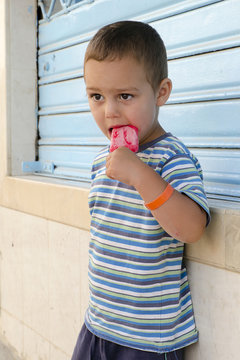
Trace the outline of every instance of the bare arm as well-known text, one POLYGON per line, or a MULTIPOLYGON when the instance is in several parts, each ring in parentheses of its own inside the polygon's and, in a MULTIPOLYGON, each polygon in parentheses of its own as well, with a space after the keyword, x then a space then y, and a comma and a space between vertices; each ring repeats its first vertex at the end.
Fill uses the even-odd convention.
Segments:
MULTIPOLYGON (((164 229, 168 233, 173 237, 183 242, 190 243, 194 242, 200 239, 206 225, 206 213, 194 201, 185 195, 175 190, 174 192, 167 202, 157 209, 152 211, 152 213, 155 218, 164 229)), ((154 170, 147 165, 143 163, 144 171, 142 166, 141 176, 136 177, 135 185, 134 186, 146 203, 151 202, 161 194, 167 186, 167 182, 160 177, 154 170)))
MULTIPOLYGON (((161 207, 151 212, 152 214, 166 232, 174 238, 186 243, 193 243, 200 239, 206 225, 206 212, 198 206, 199 205, 185 195, 175 190, 172 195, 161 207)), ((145 203, 151 202, 163 192, 167 185, 166 181, 150 167, 141 161, 137 156, 127 149, 123 148, 119 148, 110 155, 107 162, 107 175, 112 178, 126 183, 134 187, 139 193, 145 203)))

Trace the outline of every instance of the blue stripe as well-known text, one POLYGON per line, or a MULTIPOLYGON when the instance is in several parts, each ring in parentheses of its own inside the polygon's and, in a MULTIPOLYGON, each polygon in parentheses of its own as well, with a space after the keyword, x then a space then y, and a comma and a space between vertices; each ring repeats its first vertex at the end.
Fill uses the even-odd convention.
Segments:
POLYGON ((114 195, 123 196, 128 197, 126 198, 141 200, 141 197, 135 191, 135 193, 130 191, 128 192, 123 190, 125 189, 120 189, 120 190, 113 187, 115 189, 109 188, 102 188, 100 183, 100 185, 99 186, 96 180, 96 183, 92 189, 91 192, 98 192, 98 196, 101 196, 101 194, 112 194, 112 193, 114 189, 114 195))
MULTIPOLYGON (((181 341, 176 336, 173 342, 172 340, 170 347, 168 344, 168 346, 163 342, 159 342, 159 337, 157 343, 158 343, 157 347, 154 345, 150 344, 146 344, 142 342, 137 339, 133 339, 132 342, 125 341, 120 338, 117 339, 117 343, 124 346, 138 348, 138 349, 142 349, 145 351, 150 351, 162 353, 173 351, 175 348, 174 341, 177 342, 177 348, 182 348, 198 340, 198 334, 199 333, 195 332, 194 333, 190 332, 191 336, 188 337, 188 338, 181 341)), ((86 321, 87 326, 92 333, 99 337, 101 336, 105 339, 112 342, 116 339, 114 335, 110 336, 108 332, 105 331, 104 326, 101 331, 102 332, 100 332, 94 328, 86 321)))
MULTIPOLYGON (((178 285, 180 284, 170 284, 166 285, 156 286, 153 288, 145 288, 142 286, 137 287, 137 288, 132 285, 128 286, 126 285, 122 285, 107 281, 108 280, 98 278, 95 277, 90 274, 89 276, 93 281, 103 285, 106 286, 110 287, 113 289, 110 291, 114 291, 116 289, 120 290, 124 290, 137 293, 142 292, 142 294, 146 294, 156 292, 163 291, 171 289, 174 290, 178 290, 180 286, 178 285)), ((153 296, 160 296, 158 293, 158 295, 153 294, 153 296)))
POLYGON ((154 271, 156 270, 160 270, 166 267, 167 266, 175 266, 179 267, 182 263, 181 259, 177 260, 171 261, 171 259, 168 260, 163 258, 160 264, 154 265, 156 264, 152 264, 148 266, 142 266, 134 264, 129 263, 119 262, 116 260, 111 260, 107 258, 101 256, 97 256, 90 248, 89 252, 94 258, 94 259, 98 261, 102 261, 104 263, 109 265, 110 264, 116 266, 120 266, 123 268, 128 268, 132 270, 142 270, 146 271, 150 270, 154 271))
MULTIPOLYGON (((97 274, 105 276, 111 276, 117 281, 122 279, 123 280, 133 280, 136 282, 143 283, 143 282, 147 283, 151 281, 155 281, 155 284, 157 281, 161 282, 165 280, 168 281, 175 280, 179 279, 179 275, 173 275, 175 274, 167 275, 164 272, 160 274, 153 274, 156 275, 151 277, 151 274, 145 274, 147 275, 142 274, 140 279, 135 277, 137 275, 121 271, 121 275, 114 274, 113 276, 109 270, 108 272, 106 267, 106 270, 99 270, 99 269, 95 271, 97 274)), ((95 270, 95 269, 90 262, 89 267, 90 269, 95 270)))
MULTIPOLYGON (((97 204, 98 206, 102 206, 103 207, 107 204, 108 206, 109 202, 109 200, 110 199, 106 198, 104 200, 101 198, 96 201, 91 199, 89 203, 90 211, 92 207, 97 204)), ((113 204, 112 206, 113 210, 115 208, 121 209, 124 213, 125 212, 129 210, 129 205, 123 201, 121 200, 119 200, 119 202, 121 201, 122 203, 113 204)), ((139 205, 137 211, 140 215, 143 214, 143 216, 146 215, 146 210, 143 206, 139 205)), ((131 211, 131 208, 130 209, 131 211)))
MULTIPOLYGON (((110 324, 108 324, 109 329, 113 331, 121 332, 125 332, 126 330, 127 329, 123 326, 119 325, 114 325, 113 321, 110 326, 110 324)), ((145 332, 144 335, 145 338, 151 338, 155 337, 155 338, 159 337, 159 332, 149 331, 151 332, 145 332)), ((185 330, 195 324, 193 320, 190 320, 186 325, 180 326, 178 328, 179 333, 180 332, 184 330, 185 330)), ((169 331, 163 332, 161 333, 161 337, 162 339, 168 337, 174 336, 175 334, 175 330, 173 331, 169 331)), ((134 336, 143 336, 143 332, 137 331, 135 329, 131 328, 131 334, 134 336)), ((104 326, 105 324, 105 322, 98 318, 98 322, 104 326)))
MULTIPOLYGON (((106 211, 109 217, 110 214, 112 220, 116 219, 120 220, 124 220, 128 219, 129 221, 129 216, 126 215, 126 213, 116 213, 108 211, 104 207, 104 209, 99 208, 101 209, 95 209, 94 211, 94 215, 106 215, 106 211)), ((144 220, 144 224, 145 224, 148 226, 158 226, 159 228, 159 225, 155 219, 149 218, 145 218, 144 220)), ((140 218, 130 217, 131 222, 134 223, 138 224, 142 224, 143 222, 140 218)), ((98 204, 99 206, 99 201, 98 204)), ((155 228, 154 230, 156 230, 155 228)))
POLYGON ((151 228, 146 235, 145 230, 146 229, 142 229, 131 227, 129 225, 129 229, 120 228, 118 223, 114 224, 116 226, 103 224, 100 220, 99 222, 98 219, 92 219, 91 224, 91 226, 97 229, 98 229, 99 224, 100 225, 103 231, 107 231, 111 230, 111 232, 115 232, 115 234, 119 234, 120 232, 123 236, 124 235, 131 237, 134 236, 137 238, 141 236, 144 239, 149 239, 158 237, 159 235, 156 234, 156 229, 151 230, 151 228))
MULTIPOLYGON (((129 246, 130 244, 133 246, 137 246, 142 249, 154 249, 154 248, 158 250, 159 252, 160 247, 166 247, 170 245, 170 244, 174 244, 178 243, 179 245, 179 241, 171 238, 167 233, 163 233, 160 238, 159 238, 155 240, 151 240, 152 242, 150 243, 146 240, 140 238, 139 241, 134 241, 131 239, 127 239, 117 238, 117 243, 120 244, 129 246)), ((101 238, 104 242, 104 240, 111 242, 116 243, 116 238, 115 238, 107 233, 101 234, 103 233, 99 233, 98 235, 99 241, 101 238)), ((91 232, 92 236, 95 236, 95 231, 98 232, 98 228, 96 225, 96 228, 92 227, 91 232)))
MULTIPOLYGON (((170 315, 176 312, 180 307, 178 306, 179 307, 175 306, 177 307, 165 308, 163 307, 159 312, 159 308, 156 310, 145 308, 140 308, 136 309, 129 307, 127 308, 127 312, 130 314, 135 314, 141 316, 146 314, 146 318, 155 315, 163 316, 164 315, 170 315)), ((105 302, 104 300, 100 300, 100 298, 97 298, 93 295, 92 297, 96 303, 100 306, 106 307, 106 308, 119 311, 123 311, 126 312, 126 305, 120 306, 116 302, 115 306, 114 304, 109 302, 105 302)), ((188 295, 185 302, 186 303, 191 299, 188 295)), ((184 303, 181 304, 184 305, 184 303)))
MULTIPOLYGON (((108 322, 114 320, 119 326, 123 326, 128 325, 132 328, 137 328, 137 326, 142 330, 146 329, 147 330, 155 331, 159 330, 159 323, 155 323, 157 319, 146 319, 150 322, 141 322, 136 320, 136 318, 134 322, 134 318, 130 318, 124 319, 125 315, 119 315, 122 317, 117 320, 115 315, 110 313, 102 315, 102 314, 96 311, 95 313, 93 310, 92 315, 93 317, 101 319, 108 322)), ((161 322, 161 327, 162 331, 166 331, 164 332, 170 331, 171 327, 176 327, 180 328, 179 324, 183 321, 183 323, 185 320, 188 324, 192 321, 188 319, 190 314, 191 316, 191 311, 189 310, 182 316, 178 316, 167 323, 161 322)), ((181 327, 186 330, 186 325, 185 325, 181 327)), ((169 332, 168 335, 169 337, 169 332)))
MULTIPOLYGON (((131 259, 141 259, 158 260, 166 255, 167 250, 163 250, 164 252, 163 254, 155 255, 151 253, 143 253, 142 255, 138 253, 137 255, 135 254, 128 254, 128 258, 131 259)), ((94 246, 91 247, 94 249, 98 249, 99 251, 99 253, 110 254, 126 256, 126 253, 121 251, 121 248, 115 248, 119 250, 112 250, 107 248, 107 249, 99 245, 95 242, 94 241, 94 246)), ((175 256, 182 256, 183 251, 183 247, 179 250, 175 248, 172 248, 173 252, 169 250, 169 254, 174 257, 175 256)))
POLYGON ((172 294, 176 296, 172 296, 170 300, 168 299, 153 300, 152 298, 144 297, 141 298, 141 301, 138 297, 130 296, 133 298, 128 298, 124 299, 121 295, 121 294, 116 295, 114 294, 108 294, 103 291, 94 289, 90 287, 90 288, 94 294, 99 296, 103 296, 109 300, 110 301, 114 301, 119 300, 120 304, 122 302, 126 302, 136 307, 138 305, 148 307, 153 305, 156 304, 161 307, 170 303, 176 303, 178 299, 179 294, 172 294))

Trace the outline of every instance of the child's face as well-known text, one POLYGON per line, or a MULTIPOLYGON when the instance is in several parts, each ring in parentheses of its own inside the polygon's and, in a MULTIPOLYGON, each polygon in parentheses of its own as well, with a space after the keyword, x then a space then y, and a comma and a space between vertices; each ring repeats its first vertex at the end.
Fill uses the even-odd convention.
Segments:
MULTIPOLYGON (((139 143, 142 144, 150 141, 162 135, 163 131, 158 122, 158 106, 163 105, 163 99, 160 95, 159 89, 155 93, 147 79, 143 66, 134 59, 130 57, 126 57, 112 61, 105 60, 100 62, 92 59, 88 60, 85 65, 85 83, 91 111, 97 124, 104 134, 110 139, 112 129, 117 126, 129 125, 133 125, 137 127, 139 131, 139 143)), ((165 90, 161 94, 165 94, 165 90)))

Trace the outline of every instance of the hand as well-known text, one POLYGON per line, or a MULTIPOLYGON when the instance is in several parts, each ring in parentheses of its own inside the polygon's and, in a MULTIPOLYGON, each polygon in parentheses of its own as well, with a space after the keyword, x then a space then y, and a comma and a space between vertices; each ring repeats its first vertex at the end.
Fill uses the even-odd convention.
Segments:
POLYGON ((120 147, 111 153, 110 153, 106 160, 106 174, 109 178, 120 181, 128 185, 133 186, 136 182, 142 167, 144 164, 134 152, 125 147, 120 147))

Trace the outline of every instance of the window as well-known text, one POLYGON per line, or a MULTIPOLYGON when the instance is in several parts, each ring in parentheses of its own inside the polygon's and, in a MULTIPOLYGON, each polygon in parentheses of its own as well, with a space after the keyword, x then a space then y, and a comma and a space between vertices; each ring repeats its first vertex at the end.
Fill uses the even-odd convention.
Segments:
POLYGON ((89 111, 83 78, 83 61, 85 49, 90 38, 104 24, 123 19, 134 19, 150 23, 161 35, 166 44, 169 61, 169 76, 174 82, 173 92, 166 106, 161 108, 159 118, 165 129, 169 130, 184 141, 198 157, 203 168, 206 190, 209 198, 240 202, 240 124, 239 120, 240 106, 240 85, 239 74, 240 52, 240 37, 239 20, 240 4, 238 0, 228 0, 188 1, 183 0, 140 2, 136 0, 108 1, 62 1, 58 0, 52 9, 52 13, 46 16, 54 1, 38 1, 43 15, 39 21, 38 45, 38 82, 39 100, 38 123, 39 136, 38 143, 38 173, 47 176, 90 182, 90 169, 93 158, 102 146, 106 145, 107 141, 97 128, 89 111))

